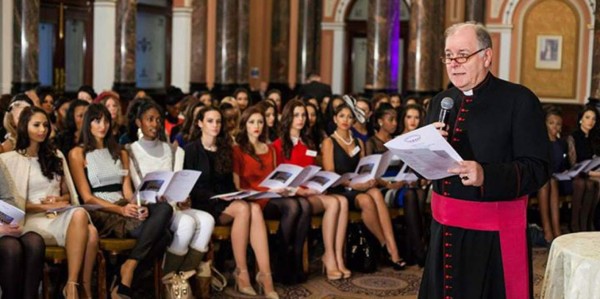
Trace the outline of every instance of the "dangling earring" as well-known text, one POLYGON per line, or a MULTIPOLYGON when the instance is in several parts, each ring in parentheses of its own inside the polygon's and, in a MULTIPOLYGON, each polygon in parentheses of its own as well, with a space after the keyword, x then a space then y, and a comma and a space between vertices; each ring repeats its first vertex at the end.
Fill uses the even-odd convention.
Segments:
POLYGON ((378 126, 382 126, 382 122, 377 123, 380 125, 378 126))
POLYGON ((581 121, 580 119, 579 124, 582 124, 582 120, 581 121))

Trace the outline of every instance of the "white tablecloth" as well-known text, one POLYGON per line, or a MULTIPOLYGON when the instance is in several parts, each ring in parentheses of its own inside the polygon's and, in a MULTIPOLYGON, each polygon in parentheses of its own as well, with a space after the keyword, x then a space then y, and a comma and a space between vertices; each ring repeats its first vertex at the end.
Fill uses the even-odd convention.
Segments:
POLYGON ((542 298, 551 299, 559 298, 578 299, 587 299, 600 298, 600 232, 584 232, 562 235, 554 240, 551 247, 546 268, 544 280, 541 294, 542 298))

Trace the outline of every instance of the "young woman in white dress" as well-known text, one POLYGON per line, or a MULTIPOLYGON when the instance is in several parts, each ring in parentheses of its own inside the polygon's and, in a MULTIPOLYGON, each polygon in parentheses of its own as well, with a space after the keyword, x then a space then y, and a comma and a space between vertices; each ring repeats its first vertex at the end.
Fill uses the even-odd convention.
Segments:
POLYGON ((74 207, 58 213, 47 213, 49 209, 64 208, 78 205, 78 200, 65 158, 60 152, 54 149, 49 140, 51 130, 49 118, 42 108, 34 107, 27 107, 22 112, 17 128, 16 150, 0 155, 1 159, 10 165, 8 169, 14 181, 18 195, 26 199, 26 215, 24 231, 34 231, 43 236, 47 245, 56 245, 65 247, 67 255, 68 267, 68 280, 62 294, 67 298, 92 297, 91 288, 91 280, 94 263, 98 248, 98 236, 97 231, 90 221, 88 213, 83 208, 74 207), (77 287, 80 280, 83 286, 79 294, 77 287))
MULTIPOLYGON (((178 171, 183 169, 184 157, 184 152, 180 147, 171 145, 160 138, 162 127, 161 107, 153 101, 149 101, 142 104, 138 109, 136 120, 137 126, 141 129, 142 137, 126 147, 130 158, 131 177, 135 188, 139 186, 145 175, 155 171, 178 171)), ((208 247, 215 222, 213 217, 208 212, 190 208, 191 203, 189 199, 185 202, 175 205, 175 211, 169 228, 174 233, 173 240, 167 250, 163 269, 164 275, 173 273, 185 272, 197 269, 204 255, 208 251, 208 247)))

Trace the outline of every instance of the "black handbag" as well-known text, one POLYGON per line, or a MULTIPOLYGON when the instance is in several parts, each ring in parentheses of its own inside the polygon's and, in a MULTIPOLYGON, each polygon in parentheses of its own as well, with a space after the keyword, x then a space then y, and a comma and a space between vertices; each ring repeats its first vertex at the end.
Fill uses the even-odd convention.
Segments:
POLYGON ((346 246, 346 264, 350 270, 365 273, 371 273, 376 271, 376 264, 377 260, 376 256, 375 247, 372 243, 363 224, 352 224, 349 228, 348 240, 346 246))

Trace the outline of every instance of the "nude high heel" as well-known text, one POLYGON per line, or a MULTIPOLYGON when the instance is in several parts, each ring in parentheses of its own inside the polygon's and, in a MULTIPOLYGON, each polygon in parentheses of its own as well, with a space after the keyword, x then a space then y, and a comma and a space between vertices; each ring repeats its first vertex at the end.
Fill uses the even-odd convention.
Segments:
POLYGON ((240 287, 239 281, 241 273, 248 273, 247 269, 240 270, 239 268, 236 268, 233 273, 235 277, 235 290, 240 293, 246 295, 252 296, 256 296, 257 295, 256 291, 251 287, 253 286, 244 287, 240 287))
POLYGON ((263 278, 269 277, 270 278, 271 277, 271 273, 264 273, 258 272, 256 276, 256 281, 258 285, 259 292, 260 294, 264 294, 265 297, 269 299, 279 299, 277 292, 273 290, 273 291, 266 293, 264 286, 263 278))
POLYGON ((325 274, 326 274, 327 279, 332 281, 341 279, 343 277, 343 273, 337 269, 333 270, 330 271, 327 267, 325 262, 324 257, 321 258, 322 266, 322 273, 325 274))
POLYGON ((65 286, 62 291, 64 298, 68 298, 67 295, 67 289, 72 288, 74 289, 74 293, 73 293, 76 297, 74 298, 78 298, 78 290, 77 288, 79 284, 77 282, 73 281, 67 281, 66 285, 65 286))

